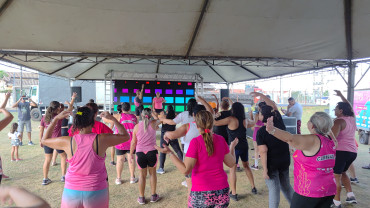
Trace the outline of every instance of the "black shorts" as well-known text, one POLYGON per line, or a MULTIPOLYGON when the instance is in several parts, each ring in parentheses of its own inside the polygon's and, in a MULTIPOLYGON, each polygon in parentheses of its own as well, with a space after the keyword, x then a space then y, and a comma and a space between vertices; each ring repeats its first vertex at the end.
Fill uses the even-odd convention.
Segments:
MULTIPOLYGON (((44 153, 47 154, 53 154, 54 149, 53 149, 49 147, 44 145, 43 149, 44 147, 44 153)), ((57 150, 57 152, 60 154, 65 152, 62 150, 57 150)))
POLYGON ((357 157, 357 153, 345 151, 336 151, 335 165, 333 171, 334 169, 334 174, 341 174, 347 171, 349 167, 357 157))
POLYGON ((313 208, 311 207, 320 208, 329 208, 333 201, 334 196, 335 195, 318 198, 316 198, 308 197, 300 195, 295 192, 294 193, 291 201, 291 205, 290 208, 313 208))
POLYGON ((164 110, 162 109, 155 109, 155 111, 158 115, 159 114, 164 110))
POLYGON ((62 126, 61 131, 61 136, 69 136, 68 130, 70 129, 68 128, 63 128, 62 126))
POLYGON ((241 161, 244 162, 248 162, 248 149, 243 150, 239 150, 235 149, 236 164, 238 164, 239 158, 240 156, 241 161))
POLYGON ((135 114, 136 116, 140 116, 144 108, 143 105, 139 105, 141 106, 135 107, 135 114))
MULTIPOLYGON (((118 156, 128 154, 130 153, 130 150, 122 150, 116 149, 116 155, 118 156)), ((134 152, 135 154, 135 151, 134 152)))
POLYGON ((158 152, 157 150, 153 150, 146 153, 142 152, 136 152, 136 157, 137 163, 139 167, 139 169, 143 169, 149 167, 155 167, 157 163, 158 158, 158 152))

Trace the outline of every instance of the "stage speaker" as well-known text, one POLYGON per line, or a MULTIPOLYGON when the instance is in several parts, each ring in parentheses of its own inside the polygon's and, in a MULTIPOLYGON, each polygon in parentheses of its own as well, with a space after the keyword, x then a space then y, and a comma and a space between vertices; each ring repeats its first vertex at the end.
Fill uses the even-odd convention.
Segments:
POLYGON ((75 92, 77 93, 77 96, 75 100, 76 103, 82 102, 82 91, 81 86, 73 86, 75 87, 71 87, 71 97, 74 91, 75 92))
POLYGON ((223 97, 229 97, 229 89, 220 89, 220 96, 221 100, 220 98, 221 101, 223 97))

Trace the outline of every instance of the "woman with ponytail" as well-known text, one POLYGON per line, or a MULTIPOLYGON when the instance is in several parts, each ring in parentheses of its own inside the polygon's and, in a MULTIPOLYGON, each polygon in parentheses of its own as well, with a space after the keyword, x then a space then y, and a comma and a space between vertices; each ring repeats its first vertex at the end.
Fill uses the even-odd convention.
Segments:
POLYGON ((188 148, 185 158, 183 163, 164 143, 164 148, 156 147, 156 149, 163 153, 167 153, 172 161, 179 170, 186 176, 191 173, 192 177, 191 176, 192 183, 190 195, 188 199, 188 207, 227 207, 229 204, 229 185, 227 181, 227 175, 222 167, 224 163, 231 168, 235 166, 235 158, 234 151, 239 139, 235 139, 231 144, 229 149, 228 145, 223 137, 212 133, 213 123, 213 115, 207 111, 203 110, 196 113, 195 120, 197 128, 200 135, 192 139, 188 148))
POLYGON ((140 170, 139 185, 139 196, 137 200, 139 204, 145 204, 145 196, 144 198, 146 179, 147 173, 149 172, 152 196, 151 197, 150 202, 157 202, 160 198, 156 191, 157 180, 156 171, 157 157, 158 151, 154 147, 156 144, 156 131, 160 122, 157 116, 153 111, 153 115, 150 108, 145 108, 141 114, 142 119, 139 123, 135 125, 133 132, 130 150, 130 163, 133 159, 136 150, 136 158, 139 170, 140 170))

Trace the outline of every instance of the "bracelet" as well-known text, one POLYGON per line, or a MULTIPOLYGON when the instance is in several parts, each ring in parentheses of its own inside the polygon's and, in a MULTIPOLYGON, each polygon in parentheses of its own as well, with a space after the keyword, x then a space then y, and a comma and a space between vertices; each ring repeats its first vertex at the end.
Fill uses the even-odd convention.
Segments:
POLYGON ((268 132, 270 135, 274 135, 276 130, 276 129, 275 127, 272 131, 268 131, 268 132))

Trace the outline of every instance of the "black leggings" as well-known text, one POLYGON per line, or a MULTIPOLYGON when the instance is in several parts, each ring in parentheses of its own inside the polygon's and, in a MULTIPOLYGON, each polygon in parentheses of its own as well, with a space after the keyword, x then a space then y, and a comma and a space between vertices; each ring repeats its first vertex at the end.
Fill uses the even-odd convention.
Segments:
MULTIPOLYGON (((183 158, 183 154, 180 148, 179 143, 177 139, 173 139, 175 140, 170 140, 169 144, 170 144, 173 149, 177 154, 178 157, 181 161, 183 158)), ((164 168, 164 164, 166 159, 166 154, 162 153, 160 153, 160 165, 159 167, 163 169, 164 168)), ((164 137, 165 132, 161 132, 160 146, 163 147, 164 142, 167 146, 168 144, 168 143, 164 141, 163 137, 164 137)))
POLYGON ((294 192, 291 203, 291 207, 289 208, 330 208, 331 205, 333 201, 334 195, 333 196, 329 196, 318 198, 307 197, 300 195, 295 192, 294 192))

